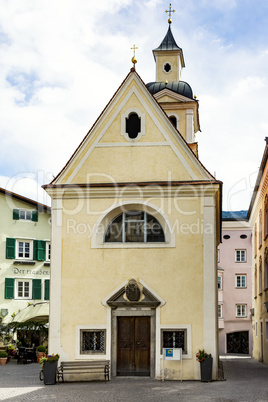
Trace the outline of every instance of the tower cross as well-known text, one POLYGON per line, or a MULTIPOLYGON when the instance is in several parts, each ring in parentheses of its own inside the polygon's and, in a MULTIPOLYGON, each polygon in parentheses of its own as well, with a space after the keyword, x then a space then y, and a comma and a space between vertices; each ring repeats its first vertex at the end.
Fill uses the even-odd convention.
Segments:
POLYGON ((131 49, 132 50, 134 50, 134 58, 135 56, 135 51, 139 48, 137 47, 136 47, 135 43, 131 49))
POLYGON ((168 22, 170 25, 172 21, 171 18, 172 13, 176 13, 175 12, 174 8, 172 11, 172 7, 170 2, 169 9, 170 10, 165 10, 166 14, 167 12, 169 16, 168 22))

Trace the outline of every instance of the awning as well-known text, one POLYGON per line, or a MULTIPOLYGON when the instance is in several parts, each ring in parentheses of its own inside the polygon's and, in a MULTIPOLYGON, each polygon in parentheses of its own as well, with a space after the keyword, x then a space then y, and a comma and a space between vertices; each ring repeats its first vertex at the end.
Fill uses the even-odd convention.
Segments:
POLYGON ((34 303, 29 305, 16 314, 14 317, 6 317, 2 320, 2 324, 8 324, 14 322, 25 322, 30 320, 37 321, 47 321, 48 323, 49 317, 49 302, 40 302, 38 303, 34 303))

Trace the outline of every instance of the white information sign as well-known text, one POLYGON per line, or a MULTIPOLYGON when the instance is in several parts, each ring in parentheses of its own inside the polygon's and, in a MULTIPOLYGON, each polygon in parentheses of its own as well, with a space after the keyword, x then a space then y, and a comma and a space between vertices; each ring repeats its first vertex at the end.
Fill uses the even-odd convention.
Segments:
POLYGON ((180 348, 163 348, 163 362, 162 377, 162 381, 164 381, 164 376, 165 360, 181 361, 181 369, 180 367, 181 380, 182 382, 182 349, 180 348))

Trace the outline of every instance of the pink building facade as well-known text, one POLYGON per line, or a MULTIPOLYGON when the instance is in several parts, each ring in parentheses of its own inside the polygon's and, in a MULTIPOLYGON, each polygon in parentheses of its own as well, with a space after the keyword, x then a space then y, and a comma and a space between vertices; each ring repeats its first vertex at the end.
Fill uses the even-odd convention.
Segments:
POLYGON ((246 216, 246 211, 241 212, 237 216, 240 220, 234 219, 235 213, 227 214, 225 218, 223 213, 222 232, 222 242, 218 248, 218 306, 219 328, 219 351, 220 355, 231 354, 236 354, 251 355, 252 351, 252 322, 251 318, 252 300, 252 231, 248 221, 240 216, 246 216))

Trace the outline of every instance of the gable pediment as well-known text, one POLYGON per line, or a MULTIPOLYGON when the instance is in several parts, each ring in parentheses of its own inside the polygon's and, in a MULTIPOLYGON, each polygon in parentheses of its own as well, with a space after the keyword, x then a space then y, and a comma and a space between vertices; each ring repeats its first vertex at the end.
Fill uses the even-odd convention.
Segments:
POLYGON ((167 88, 160 91, 158 92, 153 95, 158 102, 175 102, 188 102, 195 103, 195 100, 192 99, 184 96, 168 89, 167 88))
POLYGON ((209 180, 213 178, 194 155, 188 145, 169 120, 167 116, 143 83, 137 73, 132 71, 127 77, 101 115, 59 175, 53 180, 52 184, 70 184, 119 182, 166 181, 170 171, 174 180, 186 181, 197 180, 209 180), (135 139, 128 138, 124 125, 131 112, 136 113, 140 121, 141 132, 135 139))
POLYGON ((122 286, 111 296, 102 304, 106 304, 112 308, 125 307, 146 307, 155 308, 159 306, 164 304, 162 299, 153 294, 149 289, 140 282, 138 282, 134 279, 130 279, 127 283, 122 286))

